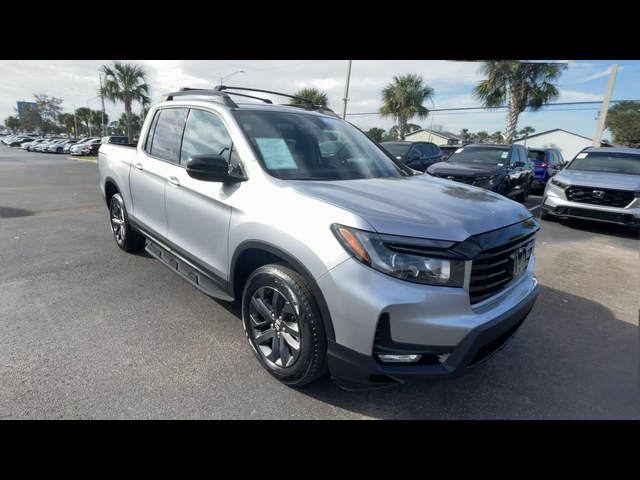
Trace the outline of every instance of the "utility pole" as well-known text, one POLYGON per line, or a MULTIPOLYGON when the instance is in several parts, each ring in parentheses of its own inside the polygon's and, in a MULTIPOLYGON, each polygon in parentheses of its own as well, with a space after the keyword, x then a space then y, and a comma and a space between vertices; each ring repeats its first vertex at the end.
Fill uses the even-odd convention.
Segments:
POLYGON ((348 60, 348 68, 345 87, 345 92, 343 102, 344 100, 344 105, 343 109, 342 118, 344 120, 346 120, 347 107, 349 99, 348 97, 349 95, 350 80, 352 67, 352 60, 348 60))
POLYGON ((99 77, 100 85, 100 94, 102 105, 102 112, 101 127, 102 137, 106 136, 105 127, 105 104, 104 99, 102 81, 102 77, 100 73, 99 77))
POLYGON ((78 137, 77 120, 76 113, 76 109, 75 105, 72 104, 72 105, 74 109, 74 138, 77 139, 78 137))
POLYGON ((617 76, 619 65, 617 64, 613 64, 608 86, 599 119, 598 124, 593 143, 593 147, 599 148, 601 145, 602 136, 606 125, 607 116, 617 76))

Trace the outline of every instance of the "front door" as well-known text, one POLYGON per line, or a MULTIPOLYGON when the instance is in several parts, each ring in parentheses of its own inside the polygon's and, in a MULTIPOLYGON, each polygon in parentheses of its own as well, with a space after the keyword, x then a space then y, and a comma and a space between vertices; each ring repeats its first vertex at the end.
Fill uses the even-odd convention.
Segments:
POLYGON ((214 279, 226 282, 228 278, 228 234, 232 211, 229 201, 240 186, 196 180, 187 175, 186 166, 189 159, 195 155, 220 155, 230 160, 232 145, 231 138, 223 121, 213 112, 193 108, 188 114, 180 150, 180 163, 171 167, 166 189, 166 201, 169 241, 207 270, 214 275, 214 279))

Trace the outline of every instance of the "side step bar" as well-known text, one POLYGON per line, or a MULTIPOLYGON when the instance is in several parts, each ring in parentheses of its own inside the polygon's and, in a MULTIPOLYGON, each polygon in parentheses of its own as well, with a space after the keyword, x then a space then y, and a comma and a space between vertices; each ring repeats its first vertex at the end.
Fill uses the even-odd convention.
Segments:
POLYGON ((149 254, 204 294, 219 300, 233 302, 234 298, 230 296, 225 292, 208 276, 195 268, 183 259, 159 245, 150 241, 147 245, 145 249, 149 254))

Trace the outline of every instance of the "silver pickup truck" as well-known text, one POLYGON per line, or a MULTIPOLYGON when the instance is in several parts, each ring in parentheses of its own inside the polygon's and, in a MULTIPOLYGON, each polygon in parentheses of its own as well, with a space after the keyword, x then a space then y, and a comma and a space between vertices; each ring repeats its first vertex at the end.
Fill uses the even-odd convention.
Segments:
MULTIPOLYGON (((242 317, 249 343, 262 366, 280 381, 295 388, 310 383, 329 371, 336 384, 351 390, 391 386, 412 379, 446 379, 460 376, 498 351, 515 335, 535 304, 539 288, 534 272, 537 223, 523 206, 486 190, 420 175, 400 163, 366 135, 330 111, 301 98, 302 106, 279 106, 239 88, 219 87, 213 90, 185 89, 168 95, 148 113, 137 147, 103 145, 99 152, 100 181, 117 246, 126 253, 143 249, 201 292, 222 301, 241 301, 242 317)), ((284 94, 256 91, 271 97, 284 94)))

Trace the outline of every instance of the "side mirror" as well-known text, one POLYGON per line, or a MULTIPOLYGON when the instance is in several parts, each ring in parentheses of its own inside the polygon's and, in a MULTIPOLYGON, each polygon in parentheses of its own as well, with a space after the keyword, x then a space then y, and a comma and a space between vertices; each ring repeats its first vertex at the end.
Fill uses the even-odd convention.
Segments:
POLYGON ((247 178, 230 173, 229 164, 222 156, 210 154, 212 155, 196 155, 190 158, 187 163, 187 174, 191 177, 197 180, 209 182, 228 183, 240 183, 246 181, 247 178))
POLYGON ((512 165, 513 168, 522 168, 526 166, 526 163, 524 162, 518 161, 520 162, 516 162, 513 164, 512 165))
POLYGON ((418 155, 414 155, 409 159, 409 163, 415 162, 419 162, 421 159, 422 158, 418 155))

